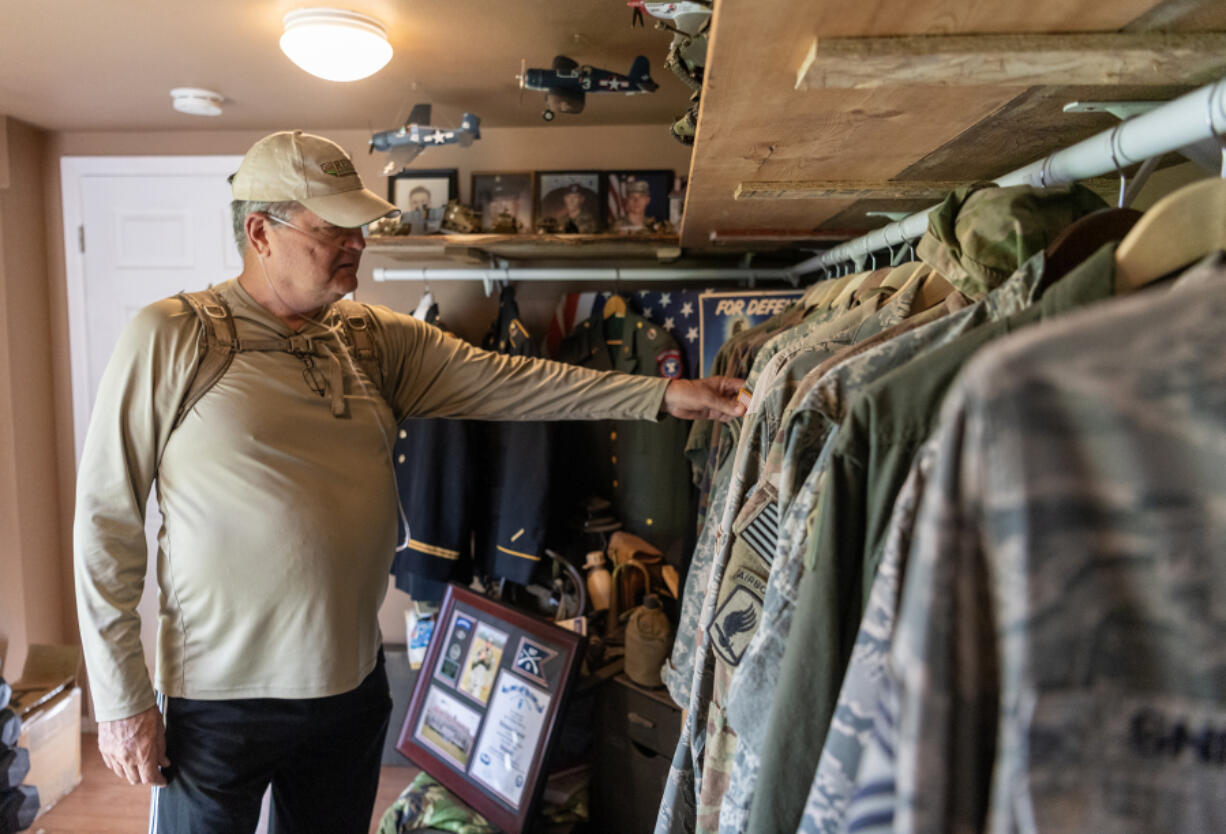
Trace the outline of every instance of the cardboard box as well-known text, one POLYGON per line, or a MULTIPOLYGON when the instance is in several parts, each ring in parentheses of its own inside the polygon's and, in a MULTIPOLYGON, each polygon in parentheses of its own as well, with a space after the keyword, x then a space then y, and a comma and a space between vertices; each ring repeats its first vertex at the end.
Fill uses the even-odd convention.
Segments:
POLYGON ((22 727, 17 746, 29 749, 30 769, 24 783, 38 788, 42 815, 76 787, 81 782, 81 732, 82 692, 76 685, 81 659, 80 648, 73 646, 30 645, 21 679, 12 684, 13 696, 11 707, 21 719, 22 727))
POLYGON ((39 793, 40 807, 39 816, 45 813, 81 782, 81 717, 82 693, 80 687, 74 687, 37 706, 24 716, 18 746, 29 749, 30 769, 24 783, 36 787, 39 793))

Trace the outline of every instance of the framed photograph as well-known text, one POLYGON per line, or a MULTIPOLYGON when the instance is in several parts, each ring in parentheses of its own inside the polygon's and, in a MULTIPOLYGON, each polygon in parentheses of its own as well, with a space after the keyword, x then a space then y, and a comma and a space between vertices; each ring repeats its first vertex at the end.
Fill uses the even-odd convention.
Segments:
POLYGON ((459 198, 458 169, 440 169, 436 170, 406 170, 393 175, 388 179, 388 200, 402 210, 401 222, 412 227, 412 234, 423 234, 436 231, 440 228, 444 210, 448 202, 459 198))
POLYGON ((595 234, 604 231, 602 173, 595 171, 565 172, 537 172, 537 225, 548 222, 559 233, 595 234))
POLYGON ((472 180, 473 207, 481 216, 483 230, 504 233, 531 233, 533 229, 533 205, 534 199, 533 176, 532 172, 507 172, 503 173, 473 173, 472 180), (514 218, 516 228, 503 228, 513 225, 506 222, 506 217, 514 218))
POLYGON ((614 171, 606 172, 605 226, 610 233, 625 234, 655 231, 659 224, 669 221, 669 203, 668 196, 672 188, 674 175, 671 170, 650 170, 646 171, 614 171))
POLYGON ((455 585, 448 585, 423 668, 434 673, 418 675, 396 748, 505 833, 520 834, 531 827, 548 776, 543 770, 557 739, 562 712, 578 673, 586 637, 540 620, 455 585))

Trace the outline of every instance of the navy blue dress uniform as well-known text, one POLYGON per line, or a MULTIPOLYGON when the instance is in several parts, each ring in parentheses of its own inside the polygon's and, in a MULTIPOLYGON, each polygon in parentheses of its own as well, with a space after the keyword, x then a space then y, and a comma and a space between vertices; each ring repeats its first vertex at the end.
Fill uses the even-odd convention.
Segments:
MULTIPOLYGON (((484 499, 489 514, 477 531, 477 553, 479 561, 490 575, 525 584, 530 581, 544 554, 548 521, 551 432, 544 422, 500 422, 479 424, 484 434, 481 447, 486 453, 483 461, 477 462, 485 484, 484 499)), ((481 345, 488 350, 511 355, 537 357, 541 352, 520 320, 514 289, 508 285, 501 292, 499 315, 481 345)))
MULTIPOLYGON (((543 422, 492 423, 441 419, 408 419, 401 424, 394 454, 400 500, 408 528, 392 565, 396 586, 417 601, 441 601, 447 582, 469 583, 476 569, 485 575, 527 585, 541 561, 545 545, 550 464, 550 433, 543 422)), ((540 353, 520 319, 513 289, 507 286, 501 294, 499 315, 481 344, 488 350, 514 355, 536 356, 540 353)), ((436 304, 426 320, 438 324, 436 304)))
MULTIPOLYGON (((447 582, 469 583, 473 577, 472 536, 475 490, 473 481, 468 474, 473 468, 472 425, 460 420, 429 418, 404 420, 400 425, 393 455, 400 503, 403 516, 400 540, 391 570, 397 587, 418 601, 435 602, 442 600, 447 582)), ((440 326, 437 305, 433 305, 426 317, 426 322, 440 326)))
MULTIPOLYGON (((589 496, 600 496, 611 502, 614 513, 626 529, 661 549, 670 563, 684 571, 691 550, 694 506, 690 470, 684 454, 688 423, 666 415, 659 422, 637 421, 571 421, 559 429, 565 449, 559 451, 554 474, 559 499, 573 503, 589 496)), ((633 374, 679 378, 684 374, 682 354, 676 341, 664 328, 628 309, 624 316, 605 317, 597 314, 579 324, 558 348, 558 360, 600 370, 616 370, 633 374)))

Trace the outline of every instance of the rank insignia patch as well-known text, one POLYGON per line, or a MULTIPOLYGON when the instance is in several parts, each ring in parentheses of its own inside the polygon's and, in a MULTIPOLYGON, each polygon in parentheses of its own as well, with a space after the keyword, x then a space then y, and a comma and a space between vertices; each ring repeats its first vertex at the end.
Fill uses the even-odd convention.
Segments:
POLYGON ((773 500, 764 504, 761 510, 739 533, 743 541, 768 565, 772 565, 775 555, 775 549, 778 538, 779 516, 778 506, 773 500))
POLYGON ((672 349, 661 352, 656 358, 660 374, 663 378, 673 379, 680 378, 682 373, 682 364, 680 350, 672 349))
POLYGON ((708 630, 714 652, 730 666, 737 666, 760 622, 766 583, 757 575, 741 568, 735 576, 733 590, 725 599, 716 614, 708 630))
POLYGON ((513 665, 516 671, 528 678, 544 686, 548 685, 545 675, 544 669, 548 662, 557 656, 558 652, 525 638, 521 638, 513 665))

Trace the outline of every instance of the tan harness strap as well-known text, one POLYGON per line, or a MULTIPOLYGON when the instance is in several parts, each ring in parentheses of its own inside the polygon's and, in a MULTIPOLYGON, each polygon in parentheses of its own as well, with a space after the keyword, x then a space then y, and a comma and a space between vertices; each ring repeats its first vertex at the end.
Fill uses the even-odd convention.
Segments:
POLYGON ((232 316, 224 301, 209 288, 198 292, 183 292, 178 295, 202 324, 202 339, 199 345, 199 358, 187 392, 176 414, 172 430, 177 428, 196 403, 225 373, 232 361, 238 341, 232 316))

